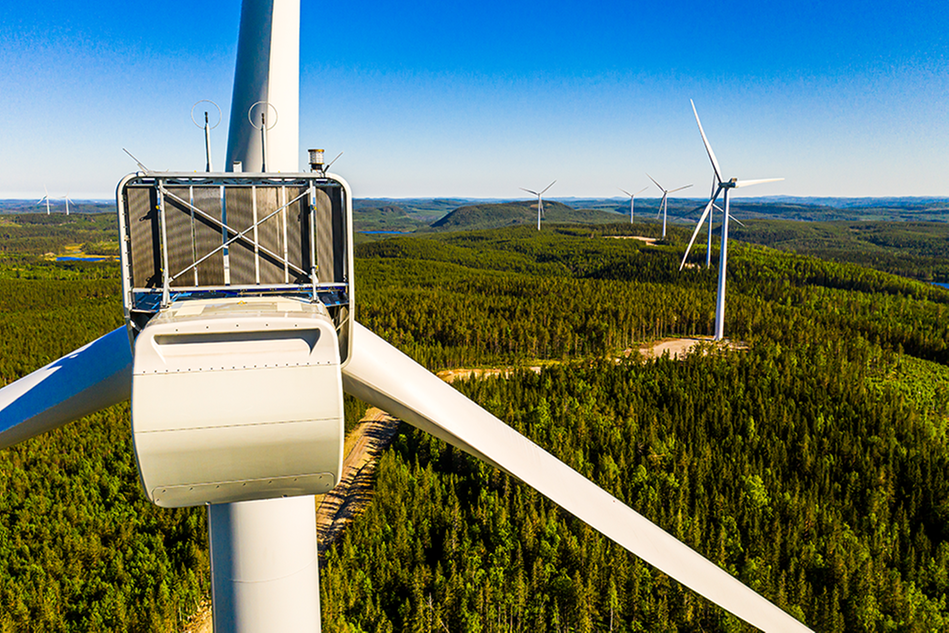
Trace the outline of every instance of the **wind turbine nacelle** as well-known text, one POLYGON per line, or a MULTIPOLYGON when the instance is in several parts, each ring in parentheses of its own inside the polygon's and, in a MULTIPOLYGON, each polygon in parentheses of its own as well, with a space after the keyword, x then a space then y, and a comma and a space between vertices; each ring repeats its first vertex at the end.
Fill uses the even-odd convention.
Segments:
POLYGON ((174 507, 325 493, 339 482, 343 447, 343 404, 341 372, 351 355, 353 319, 352 198, 346 181, 324 172, 268 174, 141 172, 122 179, 117 192, 123 291, 129 336, 134 348, 132 388, 132 431, 142 484, 149 499, 158 505, 174 507))
POLYGON ((159 506, 174 507, 326 493, 340 480, 343 442, 343 401, 339 349, 335 326, 323 304, 278 297, 252 297, 177 301, 148 322, 135 341, 132 387, 132 425, 134 445, 143 486, 149 499, 159 506))

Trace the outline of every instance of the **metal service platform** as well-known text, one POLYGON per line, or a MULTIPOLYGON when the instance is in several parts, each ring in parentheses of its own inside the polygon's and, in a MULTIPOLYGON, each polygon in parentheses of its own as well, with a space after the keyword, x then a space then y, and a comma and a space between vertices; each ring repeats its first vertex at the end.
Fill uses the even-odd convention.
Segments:
POLYGON ((117 192, 124 302, 133 339, 160 310, 182 300, 274 295, 321 303, 327 308, 339 334, 343 362, 348 357, 352 315, 352 200, 347 182, 325 173, 267 174, 139 172, 121 180, 117 192))

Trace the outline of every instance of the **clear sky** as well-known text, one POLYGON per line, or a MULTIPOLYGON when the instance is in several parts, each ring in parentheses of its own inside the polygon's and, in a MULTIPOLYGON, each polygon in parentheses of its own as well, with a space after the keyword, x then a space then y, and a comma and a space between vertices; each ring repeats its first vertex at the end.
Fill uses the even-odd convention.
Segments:
MULTIPOLYGON (((688 101, 693 98, 726 177, 786 177, 785 181, 740 191, 746 195, 859 196, 910 195, 949 197, 949 13, 944 1, 920 0, 899 5, 871 0, 593 2, 511 0, 323 3, 303 0, 301 50, 301 148, 325 147, 328 157, 346 151, 333 170, 348 179, 357 197, 519 197, 519 187, 538 189, 558 179, 549 196, 611 196, 648 186, 647 171, 668 189, 695 182, 685 195, 706 195, 712 175, 688 101)), ((3 1, 0 21, 0 198, 41 197, 45 183, 53 196, 111 198, 117 181, 136 166, 121 150, 126 147, 151 169, 203 170, 203 134, 190 120, 191 105, 202 98, 218 102, 226 119, 213 133, 213 154, 223 160, 240 10, 239 0, 149 3, 69 0, 42 3, 3 1)))

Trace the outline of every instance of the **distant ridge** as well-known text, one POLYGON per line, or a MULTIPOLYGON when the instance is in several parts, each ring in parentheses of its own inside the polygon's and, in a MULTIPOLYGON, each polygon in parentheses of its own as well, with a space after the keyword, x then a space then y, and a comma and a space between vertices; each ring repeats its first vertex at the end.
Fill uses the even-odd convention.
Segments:
MULTIPOLYGON (((536 223, 537 213, 537 201, 515 201, 511 202, 468 205, 457 208, 429 226, 436 231, 448 231, 501 228, 507 226, 536 223)), ((617 214, 588 209, 575 209, 556 201, 545 201, 544 210, 544 221, 558 223, 600 223, 615 222, 621 219, 617 214)))

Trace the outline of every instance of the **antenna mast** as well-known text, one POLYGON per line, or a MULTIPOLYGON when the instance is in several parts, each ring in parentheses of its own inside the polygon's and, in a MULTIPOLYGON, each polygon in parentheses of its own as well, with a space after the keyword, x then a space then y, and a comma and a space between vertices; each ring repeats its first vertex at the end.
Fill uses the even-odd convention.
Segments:
POLYGON ((204 127, 206 146, 206 172, 212 172, 211 150, 210 143, 210 128, 208 122, 208 113, 206 110, 204 114, 205 123, 204 127))

